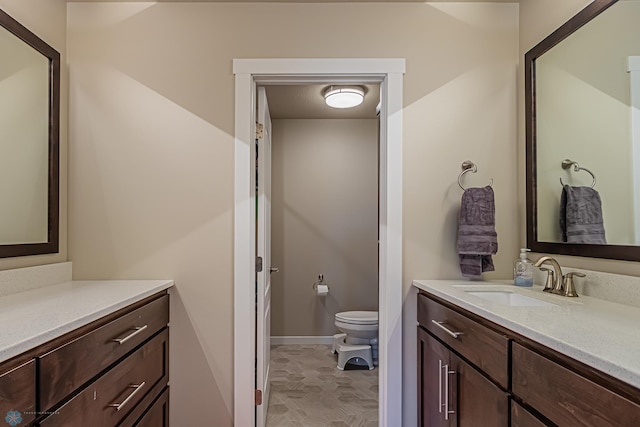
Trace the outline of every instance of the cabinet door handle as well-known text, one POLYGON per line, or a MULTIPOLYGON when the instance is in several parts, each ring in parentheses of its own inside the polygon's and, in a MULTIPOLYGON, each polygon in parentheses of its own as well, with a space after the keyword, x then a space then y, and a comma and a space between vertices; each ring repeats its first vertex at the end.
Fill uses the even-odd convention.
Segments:
POLYGON ((443 365, 442 360, 439 360, 439 377, 438 375, 439 380, 439 384, 438 388, 439 396, 438 394, 439 399, 439 403, 438 407, 439 409, 439 413, 442 413, 443 402, 442 395, 442 377, 443 365))
POLYGON ((452 331, 446 327, 444 325, 445 322, 433 320, 431 322, 444 331, 455 339, 459 338, 458 337, 458 336, 464 334, 461 332, 456 332, 452 331))
POLYGON ((149 326, 145 325, 140 327, 135 327, 133 332, 123 338, 116 338, 111 341, 118 342, 119 344, 123 344, 127 341, 143 331, 149 326))
POLYGON ((444 406, 445 420, 449 420, 449 415, 455 413, 455 411, 449 410, 449 375, 454 374, 455 374, 455 371, 451 370, 450 372, 449 367, 449 365, 444 365, 443 367, 445 371, 445 375, 446 375, 444 384, 445 386, 445 401, 444 406))
POLYGON ((128 395, 121 403, 114 403, 107 405, 110 407, 115 407, 116 411, 120 411, 139 391, 143 388, 146 383, 147 382, 143 382, 139 384, 133 384, 128 387, 129 388, 134 388, 135 390, 128 395))

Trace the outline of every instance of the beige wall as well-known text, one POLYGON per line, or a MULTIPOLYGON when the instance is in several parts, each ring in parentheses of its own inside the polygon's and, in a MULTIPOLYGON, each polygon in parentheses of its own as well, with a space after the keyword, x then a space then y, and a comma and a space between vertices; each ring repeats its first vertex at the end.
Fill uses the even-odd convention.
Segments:
POLYGON ((295 120, 273 120, 272 197, 272 264, 280 268, 280 273, 272 275, 272 336, 329 336, 337 332, 334 323, 335 312, 354 310, 378 310, 378 252, 377 154, 378 146, 377 119, 295 120), (320 297, 315 295, 312 286, 320 273, 324 274, 325 281, 330 287, 329 295, 320 297))
MULTIPOLYGON (((522 245, 526 245, 525 226, 526 222, 525 209, 525 189, 524 120, 524 69, 522 65, 525 53, 580 10, 591 2, 586 0, 520 0, 520 51, 521 65, 519 75, 519 103, 520 107, 519 122, 519 187, 521 191, 519 199, 521 225, 520 241, 522 245)), ((556 256, 561 264, 572 267, 623 274, 640 275, 640 263, 610 260, 563 256, 556 256)), ((585 162, 585 168, 589 166, 585 162)))
MULTIPOLYGON (((480 172, 465 176, 466 185, 483 185, 494 178, 499 254, 495 257, 496 271, 487 278, 511 277, 512 261, 517 255, 519 217, 513 208, 516 198, 516 70, 518 59, 518 8, 517 4, 469 3, 363 3, 271 4, 69 3, 68 15, 71 92, 71 162, 70 243, 75 279, 168 277, 175 279, 178 291, 172 309, 172 413, 173 424, 230 426, 233 403, 233 256, 233 175, 234 83, 231 59, 253 57, 404 57, 408 63, 404 83, 404 291, 408 294, 412 278, 461 278, 455 251, 456 220, 461 193, 456 181, 463 160, 476 161, 480 172)), ((408 356, 415 353, 415 328, 409 329, 405 344, 408 356)), ((414 398, 415 387, 409 383, 405 403, 414 398)), ((415 372, 409 368, 405 378, 415 378, 415 372)))
MULTIPOLYGON (((66 2, 62 0, 0 0, 0 8, 61 53, 61 88, 60 123, 60 240, 59 253, 55 254, 0 259, 0 270, 61 262, 67 260, 67 154, 68 150, 67 137, 68 105, 68 74, 65 67, 66 57, 66 2)), ((12 185, 16 185, 15 180, 12 185)), ((2 219, 6 221, 6 217, 2 219)))

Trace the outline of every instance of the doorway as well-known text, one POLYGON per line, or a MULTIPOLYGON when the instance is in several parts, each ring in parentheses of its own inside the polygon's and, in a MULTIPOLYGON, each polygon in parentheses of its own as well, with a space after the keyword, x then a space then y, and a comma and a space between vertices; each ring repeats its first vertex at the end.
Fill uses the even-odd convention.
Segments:
POLYGON ((364 91, 362 104, 348 108, 334 108, 327 105, 324 96, 329 90, 343 87, 325 83, 309 84, 266 85, 258 87, 258 126, 263 129, 258 140, 258 219, 270 205, 271 224, 258 223, 257 257, 262 255, 264 266, 276 266, 280 272, 270 275, 265 267, 258 274, 258 300, 256 324, 260 349, 264 348, 264 359, 258 352, 257 387, 263 391, 263 404, 256 408, 258 426, 276 427, 284 425, 318 426, 337 425, 378 425, 378 369, 374 369, 377 363, 378 263, 378 162, 379 140, 377 108, 380 90, 378 85, 369 84, 352 87, 364 91), (376 337, 369 355, 364 349, 338 369, 340 358, 334 352, 334 336, 338 331, 335 314, 354 311, 362 315, 375 313, 375 334, 368 339, 349 337, 361 344, 372 344, 369 340, 376 337), (265 248, 262 239, 270 228, 271 248, 265 248), (321 283, 328 287, 320 293, 314 287, 321 283), (261 339, 261 329, 271 333, 261 339), (271 177, 270 185, 260 182, 271 177), (269 115, 272 123, 263 122, 269 115))
POLYGON ((379 426, 399 426, 402 422, 402 179, 402 76, 405 68, 403 59, 235 59, 234 66, 236 88, 234 254, 234 410, 235 426, 256 426, 256 405, 260 403, 261 390, 256 390, 256 359, 260 350, 256 351, 257 337, 255 303, 256 244, 255 208, 256 204, 254 174, 256 163, 255 133, 257 84, 295 84, 325 82, 336 84, 363 83, 375 83, 381 85, 380 132, 380 191, 379 224, 380 239, 379 252, 379 426))

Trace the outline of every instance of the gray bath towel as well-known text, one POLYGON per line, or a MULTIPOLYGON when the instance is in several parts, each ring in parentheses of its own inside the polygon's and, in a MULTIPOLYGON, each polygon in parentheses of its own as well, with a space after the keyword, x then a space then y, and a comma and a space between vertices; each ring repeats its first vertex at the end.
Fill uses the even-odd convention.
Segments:
POLYGON ((497 236, 495 229, 495 206, 493 187, 487 186, 480 188, 469 188, 463 192, 459 217, 457 247, 462 275, 474 279, 479 279, 482 272, 495 270, 491 255, 496 254, 498 249, 497 236))
POLYGON ((562 232, 562 241, 570 243, 606 244, 605 232, 604 228, 601 201, 599 193, 591 187, 564 185, 561 197, 560 208, 560 225, 562 232))

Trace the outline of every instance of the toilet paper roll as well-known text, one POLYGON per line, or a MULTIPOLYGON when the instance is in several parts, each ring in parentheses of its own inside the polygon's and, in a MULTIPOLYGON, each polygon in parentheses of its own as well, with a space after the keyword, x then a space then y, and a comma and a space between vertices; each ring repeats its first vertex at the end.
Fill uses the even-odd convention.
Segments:
POLYGON ((329 289, 327 285, 319 284, 316 287, 316 291, 317 295, 322 296, 327 295, 329 291, 329 289))

